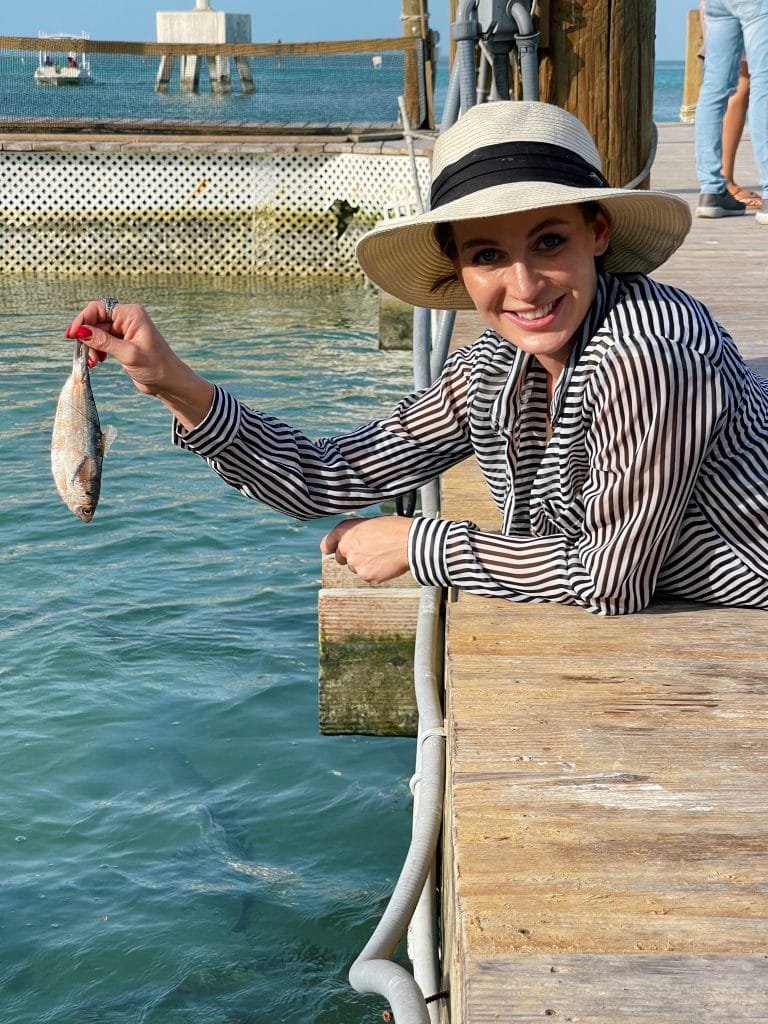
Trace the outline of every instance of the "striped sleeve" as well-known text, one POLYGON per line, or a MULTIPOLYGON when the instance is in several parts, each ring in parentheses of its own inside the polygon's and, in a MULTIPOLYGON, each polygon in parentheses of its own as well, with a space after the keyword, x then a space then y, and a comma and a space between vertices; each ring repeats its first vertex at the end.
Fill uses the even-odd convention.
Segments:
POLYGON ((209 414, 194 430, 185 432, 176 421, 172 432, 175 445, 201 455, 225 481, 245 495, 301 520, 347 512, 410 492, 472 453, 466 418, 467 367, 463 356, 457 357, 433 386, 402 401, 388 418, 368 423, 344 435, 314 440, 280 420, 248 407, 217 386, 209 414))

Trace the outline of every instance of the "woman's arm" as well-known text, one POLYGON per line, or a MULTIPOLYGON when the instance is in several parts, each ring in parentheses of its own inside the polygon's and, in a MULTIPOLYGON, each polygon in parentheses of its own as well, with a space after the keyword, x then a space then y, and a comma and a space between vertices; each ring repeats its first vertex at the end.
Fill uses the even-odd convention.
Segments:
POLYGON ((108 354, 119 361, 139 391, 160 399, 174 415, 174 443, 198 454, 232 487, 298 519, 345 513, 407 493, 471 454, 466 412, 469 360, 462 354, 451 358, 442 377, 432 388, 403 400, 388 419, 368 423, 344 435, 314 440, 285 423, 243 404, 196 373, 176 355, 142 306, 118 303, 108 319, 103 302, 92 302, 73 320, 66 335, 80 338, 91 350, 91 363, 108 354))
POLYGON ((217 387, 209 413, 195 430, 175 430, 175 444, 199 454, 226 482, 246 495, 300 519, 347 513, 412 491, 472 453, 467 423, 467 360, 453 357, 438 381, 430 389, 404 399, 387 418, 370 422, 344 434, 315 440, 284 422, 243 404, 217 387))

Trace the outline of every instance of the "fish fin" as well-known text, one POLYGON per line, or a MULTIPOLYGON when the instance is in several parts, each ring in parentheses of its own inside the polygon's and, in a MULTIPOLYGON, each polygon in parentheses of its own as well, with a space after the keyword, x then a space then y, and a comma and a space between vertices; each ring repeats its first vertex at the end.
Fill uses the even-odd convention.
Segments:
POLYGON ((102 454, 105 455, 108 453, 117 437, 117 431, 115 427, 110 425, 106 427, 106 428, 102 435, 102 454))

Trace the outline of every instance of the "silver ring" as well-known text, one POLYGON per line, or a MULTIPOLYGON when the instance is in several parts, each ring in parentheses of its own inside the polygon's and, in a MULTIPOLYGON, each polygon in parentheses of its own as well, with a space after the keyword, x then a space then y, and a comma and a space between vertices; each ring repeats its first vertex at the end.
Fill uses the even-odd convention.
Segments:
POLYGON ((108 297, 103 300, 105 306, 106 314, 106 318, 111 320, 112 313, 119 300, 113 297, 108 297))

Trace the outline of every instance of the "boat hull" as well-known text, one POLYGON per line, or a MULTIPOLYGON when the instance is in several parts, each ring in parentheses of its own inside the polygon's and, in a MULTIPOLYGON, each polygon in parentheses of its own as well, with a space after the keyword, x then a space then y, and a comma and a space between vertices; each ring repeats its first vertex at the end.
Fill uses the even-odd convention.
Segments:
POLYGON ((54 67, 50 68, 44 67, 38 69, 35 73, 35 79, 38 84, 55 86, 70 85, 79 85, 85 77, 80 68, 64 68, 58 69, 54 67))

